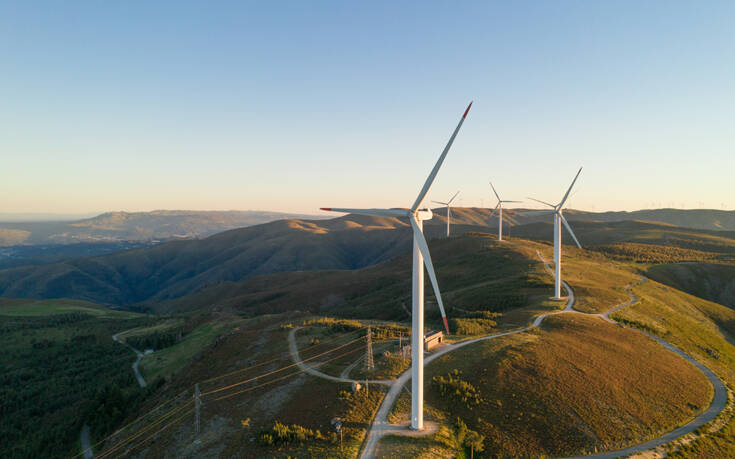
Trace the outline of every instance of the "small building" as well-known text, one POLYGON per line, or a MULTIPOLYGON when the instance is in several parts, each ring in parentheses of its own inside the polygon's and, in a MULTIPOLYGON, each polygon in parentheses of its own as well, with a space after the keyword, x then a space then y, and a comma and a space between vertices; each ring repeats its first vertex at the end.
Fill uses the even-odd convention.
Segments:
POLYGON ((428 352, 440 345, 443 341, 443 331, 432 331, 425 334, 424 339, 424 351, 428 352))

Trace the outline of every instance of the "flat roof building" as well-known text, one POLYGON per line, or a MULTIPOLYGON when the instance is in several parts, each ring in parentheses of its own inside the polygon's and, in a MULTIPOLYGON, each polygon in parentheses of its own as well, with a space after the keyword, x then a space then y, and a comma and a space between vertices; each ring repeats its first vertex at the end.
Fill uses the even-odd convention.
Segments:
POLYGON ((424 339, 424 351, 426 352, 430 351, 441 344, 443 341, 443 331, 432 331, 425 334, 424 339))

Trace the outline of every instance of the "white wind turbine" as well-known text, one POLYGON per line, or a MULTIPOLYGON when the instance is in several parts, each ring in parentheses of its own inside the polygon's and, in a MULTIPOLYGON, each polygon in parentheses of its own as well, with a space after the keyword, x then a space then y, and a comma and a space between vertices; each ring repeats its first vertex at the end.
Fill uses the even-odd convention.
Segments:
POLYGON ((499 217, 498 240, 502 242, 503 226, 503 203, 519 203, 523 201, 501 200, 498 194, 491 182, 490 181, 490 185, 494 193, 498 200, 498 203, 495 208, 493 212, 490 216, 491 217, 497 212, 499 213, 499 217))
POLYGON ((451 204, 455 198, 456 198, 459 193, 459 191, 457 191, 453 197, 447 202, 433 201, 431 201, 438 204, 445 205, 447 208, 447 237, 451 236, 450 235, 450 228, 451 208, 451 204))
POLYGON ((581 249, 582 247, 573 232, 571 227, 563 215, 563 207, 569 196, 571 190, 581 172, 581 166, 569 188, 560 203, 555 206, 546 202, 532 198, 528 198, 551 207, 553 209, 546 210, 526 212, 522 215, 536 215, 554 213, 554 252, 555 274, 555 299, 561 299, 561 241, 562 237, 561 232, 561 224, 564 225, 574 240, 577 246, 581 249))
POLYGON ((468 106, 435 165, 410 209, 362 209, 340 208, 322 208, 322 210, 379 217, 407 217, 413 229, 412 307, 412 368, 411 372, 412 386, 412 405, 411 428, 415 430, 423 430, 423 370, 424 362, 423 348, 424 326, 424 263, 428 272, 445 327, 449 334, 449 329, 444 308, 429 251, 428 246, 423 234, 423 221, 432 219, 432 210, 424 208, 420 208, 443 162, 471 107, 472 101, 468 106))

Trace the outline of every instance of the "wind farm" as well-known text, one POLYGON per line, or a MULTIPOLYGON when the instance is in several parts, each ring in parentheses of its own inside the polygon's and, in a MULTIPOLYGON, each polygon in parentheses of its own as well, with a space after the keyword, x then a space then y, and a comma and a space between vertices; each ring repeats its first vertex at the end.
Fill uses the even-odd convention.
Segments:
POLYGON ((148 4, 5 2, 0 7, 4 46, 0 252, 0 458, 270 458, 373 459, 596 458, 735 458, 735 197, 733 193, 735 93, 734 3, 620 2, 306 3, 239 2, 202 4, 164 0, 148 4))

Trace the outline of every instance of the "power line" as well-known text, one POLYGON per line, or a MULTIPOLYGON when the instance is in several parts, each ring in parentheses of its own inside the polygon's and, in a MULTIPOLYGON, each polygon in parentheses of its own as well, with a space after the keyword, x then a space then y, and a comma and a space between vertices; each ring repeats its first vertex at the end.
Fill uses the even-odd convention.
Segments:
POLYGON ((108 456, 126 444, 127 444, 139 437, 151 429, 165 420, 165 419, 171 417, 175 413, 181 410, 194 402, 192 400, 166 414, 160 419, 148 426, 143 429, 135 435, 121 442, 116 445, 111 449, 107 451, 103 451, 97 458, 102 458, 108 456))
POLYGON ((134 445, 122 454, 124 455, 130 452, 138 446, 146 442, 154 436, 166 429, 172 425, 177 423, 190 414, 194 410, 191 409, 175 420, 171 422, 149 436, 144 439, 140 442, 134 445))
POLYGON ((167 404, 179 398, 190 389, 186 389, 186 390, 180 393, 171 399, 167 401, 160 404, 151 410, 125 425, 106 437, 92 445, 87 449, 76 455, 75 458, 81 456, 86 452, 103 443, 112 437, 117 435, 127 428, 148 416, 167 404))
POLYGON ((264 374, 229 385, 202 393, 203 396, 218 392, 250 382, 259 378, 272 374, 277 373, 300 364, 317 358, 349 345, 357 341, 364 339, 365 337, 361 336, 357 338, 339 346, 330 350, 321 353, 303 360, 300 362, 296 362, 276 370, 271 371, 264 374))
MULTIPOLYGON (((290 351, 285 351, 279 355, 279 356, 264 362, 259 363, 255 365, 240 369, 232 371, 232 372, 217 376, 201 381, 202 385, 203 384, 220 379, 240 373, 245 372, 264 365, 270 363, 281 360, 285 357, 290 357, 290 351)), ((326 344, 340 339, 350 335, 359 332, 366 327, 361 328, 357 329, 327 340, 321 343, 317 346, 326 344)))
MULTIPOLYGON (((229 385, 199 394, 200 397, 223 391, 285 370, 328 354, 361 340, 365 336, 361 336, 341 345, 284 367, 229 385)), ((201 400, 196 398, 163 414, 160 418, 144 428, 133 436, 126 439, 108 451, 103 451, 98 457, 102 458, 110 455, 124 445, 129 443, 191 404, 196 406, 186 414, 196 411, 197 406, 196 402, 201 400)), ((167 404, 173 402, 190 390, 186 389, 172 399, 161 404, 145 414, 137 418, 91 446, 90 449, 103 443, 132 425, 152 414, 167 404)), ((221 400, 268 385, 305 372, 304 368, 299 371, 262 383, 244 390, 216 398, 215 402, 221 400)), ((226 377, 281 359, 282 356, 256 365, 205 380, 207 382, 226 377)), ((321 363, 326 363, 361 350, 359 347, 328 359, 321 363)), ((332 341, 339 340, 364 329, 364 327, 342 335, 329 340, 332 341)), ((156 434, 183 418, 182 417, 160 429, 156 434)), ((144 443, 156 433, 143 440, 144 443)), ((76 457, 83 455, 86 450, 75 456, 76 457)), ((138 446, 137 444, 128 450, 129 451, 138 446)))
MULTIPOLYGON (((263 383, 237 392, 218 397, 213 401, 218 401, 226 399, 231 397, 237 395, 254 390, 269 384, 280 381, 299 374, 306 372, 304 369, 300 369, 295 372, 263 383)), ((334 357, 321 363, 327 363, 350 354, 352 354, 362 349, 359 347, 345 353, 340 354, 334 357)))
MULTIPOLYGON (((134 424, 157 411, 164 406, 174 401, 179 398, 184 394, 190 390, 186 389, 171 399, 160 404, 148 412, 132 421, 101 440, 90 446, 88 449, 92 449, 119 434, 124 430, 134 424)), ((239 370, 223 375, 217 376, 204 381, 206 382, 211 381, 233 375, 246 370, 250 370, 259 366, 282 359, 288 352, 281 356, 259 364, 254 366, 239 370)), ((361 328, 333 338, 328 341, 335 341, 360 331, 361 328)), ((303 361, 311 360, 325 354, 323 353, 312 357, 303 361)), ((177 409, 175 409, 164 414, 162 417, 166 417, 177 409)), ((85 450, 73 457, 81 456, 88 450, 85 450)), ((270 372, 254 378, 263 377, 274 372, 270 372)), ((344 345, 326 352, 328 353, 345 346, 344 345)), ((290 365, 289 367, 285 367, 276 371, 281 371, 294 365, 290 365)), ((206 395, 206 393, 200 395, 206 395)), ((356 341, 354 340, 349 343, 356 341)))

